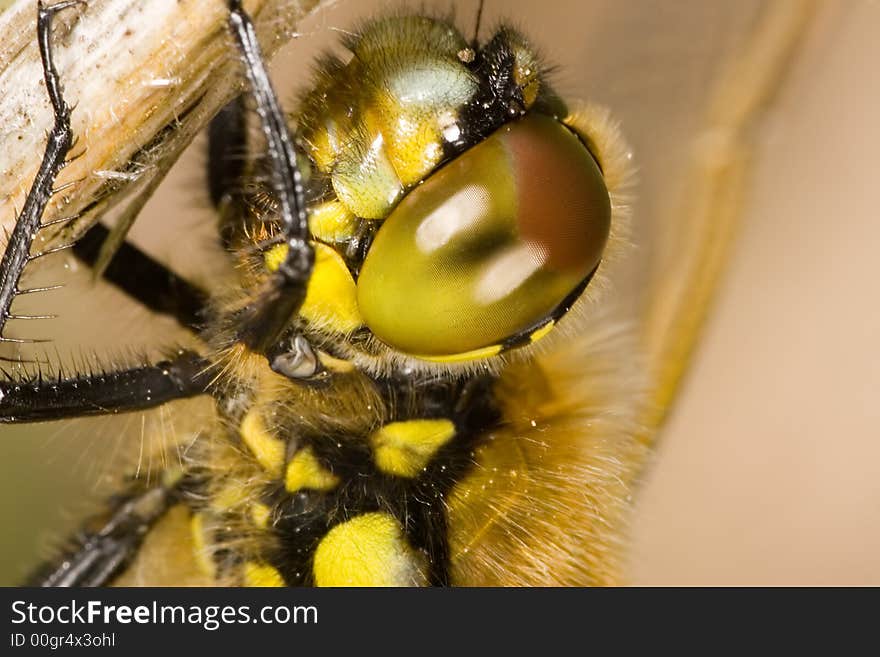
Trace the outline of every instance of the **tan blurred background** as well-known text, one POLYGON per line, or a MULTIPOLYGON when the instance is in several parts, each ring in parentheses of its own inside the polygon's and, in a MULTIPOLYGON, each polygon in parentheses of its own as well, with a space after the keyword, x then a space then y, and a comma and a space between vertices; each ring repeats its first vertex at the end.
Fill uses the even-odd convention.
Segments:
POLYGON ((660 584, 880 584, 880 349, 880 309, 878 299, 880 229, 877 154, 880 150, 880 80, 874 71, 879 57, 880 4, 846 1, 821 4, 819 17, 765 125, 740 237, 697 357, 638 499, 630 573, 635 583, 660 584))
MULTIPOLYGON (((880 270, 871 255, 880 237, 873 163, 880 148, 880 84, 875 73, 880 6, 867 0, 818 3, 818 7, 770 110, 756 125, 756 150, 740 233, 693 367, 636 497, 629 576, 633 584, 880 584, 880 444, 877 439, 880 411, 869 395, 878 389, 880 372, 874 339, 880 332, 874 289, 880 270)), ((598 1, 486 2, 484 36, 502 16, 522 28, 558 68, 554 82, 564 97, 589 99, 610 107, 630 140, 639 171, 631 257, 621 263, 615 277, 620 315, 637 316, 650 282, 662 273, 662 262, 674 257, 678 237, 670 226, 669 211, 688 192, 687 162, 700 133, 709 94, 724 65, 761 25, 765 3, 686 0, 664 3, 598 1)), ((12 583, 47 541, 46 527, 72 528, 110 454, 132 450, 131 436, 145 430, 140 414, 123 418, 34 428, 3 429, 0 453, 7 475, 0 482, 0 518, 5 523, 1 582, 12 583)), ((220 271, 211 242, 211 217, 201 185, 204 143, 195 143, 132 232, 136 242, 196 281, 215 281, 220 271)), ((149 317, 110 289, 79 295, 74 312, 80 336, 61 326, 55 329, 60 349, 125 351, 125 345, 155 344, 183 338, 167 320, 149 317)), ((401 3, 338 1, 300 25, 301 36, 275 61, 278 89, 301 89, 313 56, 361 19, 401 3)), ((451 0, 416 4, 443 15, 454 11, 458 23, 469 34, 477 2, 451 0)), ((159 418, 160 431, 173 432, 173 415, 159 418)), ((83 272, 66 272, 68 279, 86 281, 83 272)))

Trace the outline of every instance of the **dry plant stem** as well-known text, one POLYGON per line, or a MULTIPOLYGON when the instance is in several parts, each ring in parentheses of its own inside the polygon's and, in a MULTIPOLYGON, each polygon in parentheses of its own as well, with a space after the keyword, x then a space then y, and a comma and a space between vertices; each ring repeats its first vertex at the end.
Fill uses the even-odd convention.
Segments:
POLYGON ((673 260, 663 263, 663 274, 656 276, 642 323, 644 345, 651 368, 652 402, 644 420, 647 432, 644 440, 651 440, 656 429, 666 417, 685 372, 734 240, 744 194, 749 182, 749 168, 756 145, 755 132, 764 113, 776 98, 792 62, 807 33, 814 11, 812 0, 775 0, 764 5, 762 16, 752 31, 719 72, 715 86, 709 92, 704 122, 691 154, 686 173, 686 196, 671 205, 662 223, 669 236, 677 241, 673 260))
MULTIPOLYGON (((74 224, 77 234, 88 227, 126 185, 147 186, 156 175, 164 175, 169 165, 215 113, 243 87, 244 79, 227 31, 227 4, 222 0, 186 0, 150 2, 139 0, 89 0, 87 8, 69 10, 57 17, 52 46, 67 102, 73 107, 71 123, 75 140, 69 163, 55 183, 56 194, 46 210, 42 223, 83 213, 74 224)), ((53 118, 44 86, 36 36, 36 0, 18 0, 0 14, 0 115, 0 228, 11 230, 38 167, 53 118)), ((321 4, 321 0, 251 0, 243 3, 254 19, 266 56, 272 56, 293 34, 296 21, 321 4)), ((0 243, 6 244, 0 229, 0 243)))

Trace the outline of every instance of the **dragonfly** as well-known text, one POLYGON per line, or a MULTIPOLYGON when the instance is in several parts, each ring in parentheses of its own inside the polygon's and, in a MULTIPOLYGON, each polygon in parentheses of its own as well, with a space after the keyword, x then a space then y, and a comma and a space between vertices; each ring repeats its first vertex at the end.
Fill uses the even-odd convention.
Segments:
MULTIPOLYGON (((751 13, 745 11, 716 32, 694 37, 699 20, 676 26, 672 16, 655 17, 670 31, 678 29, 681 35, 666 35, 667 42, 687 43, 694 53, 712 53, 698 66, 675 71, 675 53, 667 53, 668 64, 653 71, 649 66, 633 73, 633 61, 648 61, 658 55, 658 45, 631 37, 635 29, 647 29, 636 7, 609 18, 600 3, 583 11, 583 30, 563 46, 554 36, 564 33, 565 20, 576 9, 559 4, 555 23, 545 24, 546 33, 531 36, 538 42, 555 43, 550 59, 560 59, 557 86, 571 87, 611 107, 627 133, 641 182, 634 192, 631 237, 637 257, 621 256, 609 275, 613 285, 605 317, 610 326, 631 325, 633 363, 643 376, 645 392, 634 403, 632 467, 626 472, 625 489, 631 488, 672 404, 723 266, 748 180, 747 162, 755 123, 771 101, 809 19, 808 5, 755 7, 751 13), (677 186, 660 173, 673 170, 677 186), (719 48, 714 40, 720 33, 728 42, 719 48), (683 193, 683 186, 698 193, 683 193)), ((178 99, 187 97, 187 75, 203 83, 212 74, 149 72, 151 94, 169 91, 178 101, 153 100, 158 107, 173 106, 178 115, 162 150, 145 148, 170 122, 167 117, 137 128, 143 130, 127 151, 111 153, 119 161, 89 162, 85 159, 100 150, 80 141, 84 151, 63 173, 77 183, 58 192, 64 199, 55 213, 76 216, 73 223, 85 225, 124 195, 112 187, 120 181, 136 188, 133 203, 120 211, 123 224, 139 210, 140 200, 150 196, 182 146, 234 92, 234 85, 207 95, 192 109, 178 99), (133 153, 144 159, 131 168, 133 153)), ((206 55, 206 70, 227 62, 222 5, 210 27, 190 27, 197 35, 216 31, 218 54, 206 55)), ((319 25, 335 7, 321 9, 309 19, 319 25)), ((100 3, 90 3, 88 12, 100 23, 100 3)), ((525 22, 526 7, 504 8, 525 22)), ((76 77, 64 83, 74 96, 76 77)), ((7 193, 8 206, 16 207, 15 194, 7 193)), ((77 109, 96 104, 79 98, 77 109)), ((280 21, 267 19, 268 29, 276 29, 280 21)), ((90 135, 98 143, 113 136, 90 135)), ((301 52, 295 70, 302 71, 301 52)), ((53 219, 51 207, 44 223, 53 219)))

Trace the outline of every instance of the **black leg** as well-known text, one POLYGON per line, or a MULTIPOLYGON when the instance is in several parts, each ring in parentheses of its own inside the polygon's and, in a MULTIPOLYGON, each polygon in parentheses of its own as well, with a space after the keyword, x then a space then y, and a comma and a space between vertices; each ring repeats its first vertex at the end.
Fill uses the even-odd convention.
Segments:
POLYGON ((93 587, 107 585, 129 564, 136 554, 149 530, 180 497, 179 491, 183 486, 185 478, 169 485, 158 485, 139 490, 134 490, 113 501, 109 514, 88 524, 98 529, 81 532, 60 556, 40 568, 28 578, 26 585, 46 587, 93 587))
POLYGON ((47 91, 53 108, 54 122, 39 169, 6 247, 0 266, 0 342, 22 342, 23 340, 4 337, 5 324, 11 317, 10 309, 15 296, 20 293, 18 286, 25 267, 29 261, 64 247, 57 247, 41 254, 31 255, 32 242, 40 228, 43 213, 52 195, 54 181, 61 170, 72 143, 72 133, 70 123, 70 109, 63 98, 59 76, 53 62, 51 44, 51 26, 54 13, 77 4, 84 4, 82 0, 66 0, 47 7, 38 1, 38 40, 47 91))
POLYGON ((229 0, 231 30, 243 60, 267 143, 269 161, 271 165, 271 188, 277 198, 283 237, 288 247, 286 258, 257 294, 253 302, 243 309, 238 317, 239 327, 237 339, 255 351, 266 353, 276 343, 291 317, 299 308, 304 300, 314 261, 314 252, 308 240, 308 228, 301 175, 297 166, 293 141, 264 64, 252 22, 242 8, 239 0, 229 0))
MULTIPOLYGON (((152 311, 171 315, 183 326, 197 331, 204 320, 203 314, 208 301, 208 295, 129 243, 124 241, 102 274, 103 278, 152 311)), ((99 223, 91 227, 73 246, 73 253, 87 265, 94 266, 99 257, 102 245, 111 231, 99 223)))
POLYGON ((231 248, 239 245, 244 231, 243 181, 245 177, 247 150, 247 130, 244 97, 240 95, 221 110, 209 125, 208 136, 209 140, 207 170, 207 182, 212 204, 221 213, 219 230, 224 247, 231 248))
POLYGON ((247 142, 244 101, 242 96, 239 96, 221 110, 210 123, 209 130, 208 164, 207 177, 211 201, 215 208, 219 207, 226 197, 238 188, 243 177, 247 142))
POLYGON ((91 415, 103 415, 152 408, 173 400, 207 394, 210 378, 206 371, 210 364, 192 352, 181 352, 176 358, 156 364, 116 371, 81 374, 71 377, 60 376, 47 378, 40 374, 28 381, 18 380, 7 373, 7 381, 0 381, 0 423, 38 422, 91 415))
POLYGON ((252 235, 257 234, 262 220, 259 212, 254 210, 263 204, 267 195, 271 194, 271 189, 262 184, 254 184, 254 163, 249 156, 248 144, 246 99, 244 95, 239 95, 222 109, 210 123, 208 133, 208 155, 206 177, 211 201, 218 214, 218 230, 223 246, 230 252, 253 246, 252 235))

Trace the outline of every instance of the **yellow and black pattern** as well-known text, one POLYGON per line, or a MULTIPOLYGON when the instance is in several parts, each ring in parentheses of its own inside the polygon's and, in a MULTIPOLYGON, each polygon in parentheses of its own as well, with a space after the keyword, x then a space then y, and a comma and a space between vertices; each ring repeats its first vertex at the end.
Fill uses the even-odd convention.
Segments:
MULTIPOLYGON (((241 561, 275 569, 286 584, 372 584, 376 585, 449 584, 449 553, 446 522, 446 496, 473 464, 473 451, 500 418, 492 392, 493 378, 483 377, 461 382, 434 383, 405 380, 375 382, 376 416, 383 416, 355 433, 349 423, 315 418, 324 425, 311 431, 280 431, 286 422, 277 411, 271 430, 251 419, 254 410, 247 412, 238 433, 248 453, 236 455, 234 471, 212 474, 212 503, 195 515, 201 533, 208 527, 233 527, 227 534, 208 531, 204 538, 206 553, 214 555, 209 571, 229 577, 249 579, 241 561), (228 489, 248 493, 229 504, 218 503, 228 489), (238 551, 211 550, 215 546, 242 544, 251 555, 246 558, 238 551), (361 577, 347 574, 360 559, 367 559, 361 577)), ((220 454, 207 460, 223 464, 220 454)))
MULTIPOLYGON (((116 552, 116 564, 95 571, 118 584, 365 585, 567 584, 610 583, 616 575, 615 549, 632 471, 642 455, 631 412, 605 412, 641 394, 619 333, 599 322, 593 292, 602 285, 603 264, 620 246, 628 157, 612 121, 594 107, 571 112, 550 89, 541 63, 521 34, 503 27, 481 49, 467 42, 449 22, 404 14, 369 23, 344 42, 353 57, 346 63, 327 56, 295 116, 314 262, 303 301, 274 346, 264 352, 246 344, 237 329, 266 284, 285 264, 289 247, 278 238, 279 211, 269 186, 240 184, 217 196, 222 233, 242 272, 240 287, 215 294, 205 319, 203 376, 217 405, 183 464, 158 487, 131 494, 162 503, 127 516, 141 537, 116 552), (180 546, 174 568, 167 565, 168 545, 180 546)), ((101 559, 90 543, 72 551, 73 560, 101 559)), ((260 179, 265 163, 257 158, 239 173, 260 179)))

